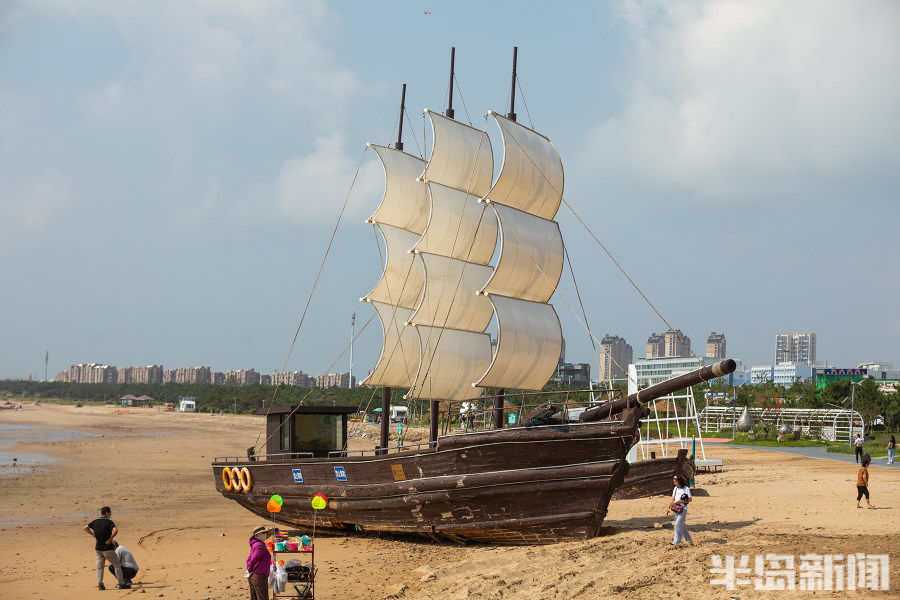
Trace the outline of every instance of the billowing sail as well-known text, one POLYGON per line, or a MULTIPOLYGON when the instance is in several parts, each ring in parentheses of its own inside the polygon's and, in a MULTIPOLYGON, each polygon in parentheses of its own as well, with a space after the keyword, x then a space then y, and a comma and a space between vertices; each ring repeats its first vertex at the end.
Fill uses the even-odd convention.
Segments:
POLYGON ((410 250, 419 238, 417 234, 391 225, 375 223, 384 238, 387 258, 382 277, 375 287, 363 300, 381 302, 387 304, 414 309, 422 292, 423 282, 422 268, 410 250))
POLYGON ((463 124, 426 109, 425 113, 431 121, 433 134, 432 152, 422 177, 427 181, 434 182, 466 192, 478 198, 482 197, 490 190, 493 173, 493 158, 490 141, 486 132, 463 124))
POLYGON ((413 385, 419 364, 421 352, 419 338, 414 328, 405 325, 413 311, 409 309, 373 301, 371 303, 375 308, 381 322, 384 337, 380 358, 371 374, 361 383, 365 385, 399 387, 409 387, 413 385))
POLYGON ((553 374, 559 361, 562 347, 562 333, 557 314, 551 305, 492 295, 490 299, 497 314, 499 329, 497 351, 486 373, 473 385, 535 390, 542 389, 553 374))
POLYGON ((471 383, 487 368, 491 361, 490 335, 483 333, 477 333, 452 329, 421 326, 415 328, 419 333, 422 352, 422 357, 416 379, 407 397, 452 400, 462 400, 480 396, 482 389, 473 389, 471 383))
POLYGON ((421 238, 414 247, 415 251, 436 254, 482 264, 488 264, 495 250, 497 235, 497 217, 474 197, 456 189, 429 182, 427 188, 431 204, 427 228, 421 238))
POLYGON ((423 253, 418 255, 424 266, 425 278, 427 282, 419 305, 410 320, 417 325, 425 325, 458 329, 482 333, 487 327, 493 315, 493 310, 490 303, 486 297, 475 294, 472 290, 479 289, 491 277, 492 267, 471 263, 434 254, 423 253))
POLYGON ((526 127, 490 111, 499 125, 504 144, 504 155, 501 171, 496 181, 487 195, 491 200, 535 215, 545 219, 554 219, 563 195, 564 177, 562 164, 557 150, 549 139, 526 127))
POLYGON ((428 213, 428 201, 426 197, 424 184, 417 179, 424 169, 425 161, 401 151, 374 144, 369 144, 380 158, 385 172, 386 181, 384 194, 380 205, 376 211, 369 219, 369 223, 385 223, 420 234, 425 230, 428 213))
POLYGON ((490 280, 481 291, 490 294, 498 294, 538 302, 547 302, 553 294, 560 279, 563 267, 564 251, 562 237, 557 223, 494 202, 492 206, 500 218, 501 230, 501 250, 497 266, 490 280))

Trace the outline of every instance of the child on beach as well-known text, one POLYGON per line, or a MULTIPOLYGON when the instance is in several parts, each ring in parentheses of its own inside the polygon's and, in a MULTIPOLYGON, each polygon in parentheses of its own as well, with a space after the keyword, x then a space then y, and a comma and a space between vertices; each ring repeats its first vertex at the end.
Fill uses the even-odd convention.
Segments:
POLYGON ((251 550, 246 562, 247 570, 249 574, 250 600, 268 600, 268 579, 272 562, 271 556, 264 542, 268 534, 266 527, 260 526, 254 530, 249 541, 251 550))
POLYGON ((870 504, 869 497, 869 492, 867 487, 869 478, 867 467, 870 465, 870 460, 867 456, 862 458, 862 465, 858 473, 857 486, 858 493, 857 500, 857 508, 862 508, 860 505, 860 501, 864 494, 866 499, 867 507, 871 509, 874 507, 870 504))

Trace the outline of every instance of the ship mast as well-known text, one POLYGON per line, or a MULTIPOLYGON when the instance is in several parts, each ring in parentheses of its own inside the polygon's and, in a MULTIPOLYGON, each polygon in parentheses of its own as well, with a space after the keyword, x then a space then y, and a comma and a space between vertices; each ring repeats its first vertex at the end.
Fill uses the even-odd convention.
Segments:
MULTIPOLYGON (((391 390, 390 386, 383 386, 382 393, 379 453, 386 454, 389 442, 389 429, 391 390)), ((403 151, 402 134, 405 109, 405 99, 407 84, 403 83, 402 89, 397 140, 394 146, 396 150, 403 151)))
POLYGON ((513 121, 516 121, 515 104, 516 75, 517 59, 517 47, 514 47, 512 73, 511 86, 510 99, 510 111, 506 117, 513 121))
POLYGON ((448 106, 444 115, 453 120, 455 112, 453 108, 454 69, 455 63, 455 47, 451 47, 450 76, 449 83, 448 106))

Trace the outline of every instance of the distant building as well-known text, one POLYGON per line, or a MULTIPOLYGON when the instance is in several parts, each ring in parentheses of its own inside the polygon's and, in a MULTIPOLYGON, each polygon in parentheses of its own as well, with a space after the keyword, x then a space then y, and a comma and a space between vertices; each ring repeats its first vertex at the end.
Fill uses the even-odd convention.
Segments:
POLYGON ((561 385, 572 388, 582 388, 587 389, 590 385, 590 365, 586 363, 579 363, 575 364, 567 363, 562 363, 558 365, 555 375, 550 380, 561 385))
POLYGON ((94 363, 82 363, 71 365, 67 371, 61 372, 57 375, 57 380, 76 383, 117 383, 118 379, 118 372, 116 366, 105 365, 94 363))
MULTIPOLYGON (((316 379, 316 387, 326 388, 331 387, 351 388, 351 376, 349 372, 344 372, 342 373, 331 373, 319 375, 316 379)), ((356 377, 352 376, 352 387, 356 387, 356 377)))
POLYGON ((117 379, 117 383, 126 384, 133 383, 133 367, 123 367, 118 370, 117 379))
POLYGON ((271 386, 273 380, 272 375, 265 374, 261 374, 260 377, 260 385, 269 386, 271 386))
POLYGON ((163 382, 164 370, 162 365, 148 365, 146 366, 141 366, 129 367, 131 374, 131 381, 128 383, 156 383, 158 384, 163 382))
POLYGON ((867 369, 863 368, 848 369, 842 368, 824 368, 815 370, 816 384, 817 388, 825 388, 829 383, 840 380, 848 380, 852 382, 857 382, 861 381, 869 376, 867 369))
POLYGON ((633 349, 623 338, 616 335, 606 334, 600 343, 601 347, 600 360, 600 369, 599 380, 605 381, 626 379, 627 375, 626 373, 627 365, 633 362, 633 349))
POLYGON ((237 384, 242 386, 253 385, 259 385, 260 381, 260 374, 251 368, 251 369, 232 370, 227 372, 226 379, 233 379, 237 384))
POLYGON ((166 369, 163 371, 162 382, 163 384, 175 383, 176 369, 166 369))
POLYGON ((664 333, 665 347, 665 357, 687 357, 691 356, 691 341, 689 337, 682 333, 680 329, 670 329, 664 333))
POLYGON ((215 372, 211 374, 211 383, 215 385, 220 385, 225 383, 226 377, 225 373, 221 372, 215 372))
POLYGON ((634 363, 638 385, 653 385, 691 371, 718 363, 717 359, 705 357, 699 360, 693 357, 663 357, 661 358, 637 359, 634 363))
POLYGON ((653 333, 647 338, 646 349, 646 358, 649 359, 665 357, 665 337, 661 334, 653 333))
POLYGON ((210 367, 201 366, 197 367, 184 367, 175 369, 174 378, 174 383, 199 384, 207 384, 211 383, 211 371, 210 367))
POLYGON ((315 378, 309 376, 302 371, 280 372, 276 371, 272 376, 272 385, 290 385, 298 387, 310 388, 315 386, 316 382, 315 378))
POLYGON ((786 363, 792 363, 813 366, 816 362, 816 347, 817 337, 816 333, 810 332, 796 333, 783 333, 776 335, 775 342, 775 364, 786 363))
POLYGON ((706 357, 723 359, 726 358, 726 340, 724 334, 713 331, 708 337, 706 345, 706 357))

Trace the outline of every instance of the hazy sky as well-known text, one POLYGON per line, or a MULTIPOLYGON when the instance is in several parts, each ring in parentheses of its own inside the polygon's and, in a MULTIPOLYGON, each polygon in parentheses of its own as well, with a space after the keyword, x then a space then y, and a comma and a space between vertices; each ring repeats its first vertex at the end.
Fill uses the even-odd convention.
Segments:
MULTIPOLYGON (((0 377, 43 376, 43 351, 50 349, 50 376, 74 362, 211 366, 216 370, 249 367, 268 373, 282 365, 333 226, 366 142, 392 142, 402 82, 408 83, 406 149, 416 154, 423 141, 422 107, 444 110, 450 45, 457 46, 457 117, 480 126, 488 109, 507 112, 512 46, 519 45, 520 120, 549 135, 560 151, 566 171, 566 196, 668 319, 703 349, 710 330, 726 333, 729 355, 754 365, 771 361, 776 332, 816 331, 819 359, 845 368, 867 360, 900 361, 900 4, 890 1, 529 3, 313 2, 61 0, 0 3, 0 377)), ((384 181, 380 165, 370 151, 288 368, 318 373, 328 368, 350 339, 350 311, 364 324, 373 311, 357 301, 377 282, 381 270, 371 227, 362 223, 378 204, 384 181)), ((665 328, 564 206, 558 215, 593 331, 623 335, 641 356, 647 335, 665 328)), ((552 300, 563 322, 569 360, 594 362, 587 335, 558 296, 552 300)), ((356 373, 365 374, 375 364, 382 334, 376 317, 355 346, 356 373)), ((570 275, 565 271, 559 293, 577 307, 570 275)), ((499 132, 489 129, 499 159, 499 132)))

